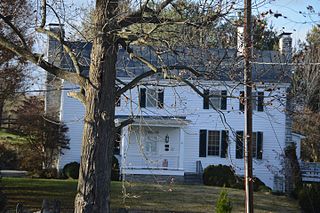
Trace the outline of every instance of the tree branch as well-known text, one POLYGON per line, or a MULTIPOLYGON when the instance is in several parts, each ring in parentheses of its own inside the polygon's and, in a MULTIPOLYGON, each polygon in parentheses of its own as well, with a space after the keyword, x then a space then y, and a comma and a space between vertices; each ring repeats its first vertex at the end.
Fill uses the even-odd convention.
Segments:
POLYGON ((48 72, 62 79, 64 79, 72 83, 77 84, 83 87, 85 86, 87 82, 86 78, 76 73, 66 71, 60 68, 55 66, 48 62, 44 60, 42 55, 32 53, 32 52, 14 44, 13 44, 4 37, 0 35, 0 46, 1 46, 5 49, 6 49, 31 62, 42 68, 48 72))
POLYGON ((46 23, 46 0, 42 0, 41 3, 41 21, 40 28, 44 28, 46 23))
POLYGON ((169 5, 174 0, 165 0, 159 4, 155 11, 154 11, 147 7, 148 1, 144 2, 146 3, 140 7, 140 9, 132 13, 125 17, 121 20, 118 23, 120 27, 126 27, 132 24, 139 23, 144 19, 143 14, 146 12, 150 12, 153 14, 152 17, 153 18, 157 19, 157 16, 161 13, 163 9, 169 5))
POLYGON ((36 30, 41 33, 44 33, 51 37, 52 37, 57 40, 62 44, 65 51, 67 52, 71 59, 74 65, 76 73, 80 75, 81 75, 81 70, 77 59, 75 55, 72 51, 72 49, 68 46, 66 44, 61 36, 49 30, 47 30, 43 28, 37 28, 36 30))
POLYGON ((0 13, 0 17, 6 24, 10 26, 10 27, 17 35, 21 41, 25 49, 29 49, 29 48, 23 36, 19 30, 4 16, 0 13))
POLYGON ((79 91, 78 92, 74 91, 71 91, 67 93, 67 96, 70 97, 74 98, 78 100, 84 105, 85 105, 85 98, 84 94, 79 91))
POLYGON ((124 127, 133 123, 134 123, 134 120, 131 116, 130 118, 121 122, 120 125, 116 127, 116 131, 120 130, 124 127))
POLYGON ((119 97, 128 90, 134 88, 139 82, 141 80, 154 74, 156 73, 152 70, 149 71, 144 73, 143 73, 135 78, 123 87, 119 89, 116 93, 116 96, 119 97))

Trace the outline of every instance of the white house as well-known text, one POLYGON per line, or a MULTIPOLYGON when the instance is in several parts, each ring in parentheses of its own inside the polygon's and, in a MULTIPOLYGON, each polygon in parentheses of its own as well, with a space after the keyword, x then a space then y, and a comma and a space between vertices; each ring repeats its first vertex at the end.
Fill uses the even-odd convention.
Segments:
MULTIPOLYGON (((167 79, 158 76, 145 79, 136 87, 128 91, 119 98, 116 108, 117 123, 129 117, 133 117, 135 122, 121 130, 115 148, 115 153, 120 161, 122 176, 127 179, 154 177, 173 177, 178 180, 182 180, 186 174, 195 173, 212 164, 231 165, 239 176, 244 174, 243 146, 242 140, 244 127, 244 118, 242 101, 243 85, 234 79, 240 79, 241 65, 229 63, 237 57, 237 50, 210 50, 209 52, 218 58, 225 57, 228 62, 221 66, 225 76, 217 75, 216 80, 196 79, 179 71, 175 71, 177 75, 182 76, 194 85, 199 91, 214 95, 209 99, 205 99, 187 84, 180 81, 167 79), (240 75, 232 79, 229 75, 240 75)), ((292 141, 291 120, 286 111, 288 106, 287 99, 287 92, 290 85, 288 78, 291 71, 289 66, 283 64, 290 56, 288 52, 262 51, 256 51, 254 60, 258 63, 253 64, 254 75, 253 128, 253 174, 274 190, 284 190, 284 150, 292 141)), ((59 168, 72 161, 80 161, 80 157, 84 109, 78 101, 67 96, 67 92, 78 88, 65 81, 62 92, 52 91, 52 95, 48 91, 46 101, 47 107, 56 102, 50 98, 54 94, 61 97, 61 104, 56 105, 60 119, 69 126, 70 150, 65 150, 58 163, 59 168)), ((118 77, 124 84, 147 69, 133 60, 125 59, 124 50, 119 49, 118 77)), ((200 70, 211 65, 203 66, 193 62, 189 54, 185 54, 179 58, 168 55, 165 62, 170 63, 186 63, 200 70)), ((158 62, 147 47, 136 47, 137 52, 152 61, 158 62)), ((205 61, 208 52, 188 49, 187 53, 194 52, 204 54, 200 58, 205 61)), ((90 43, 83 52, 84 64, 90 53, 90 43)), ((284 34, 282 38, 290 42, 279 42, 291 46, 289 34, 284 34)), ((61 59, 59 62, 52 61, 68 68, 68 60, 61 59)), ((50 49, 50 44, 54 46, 54 40, 49 42, 49 58, 53 53, 50 49)), ((75 45, 83 45, 79 42, 75 45)))

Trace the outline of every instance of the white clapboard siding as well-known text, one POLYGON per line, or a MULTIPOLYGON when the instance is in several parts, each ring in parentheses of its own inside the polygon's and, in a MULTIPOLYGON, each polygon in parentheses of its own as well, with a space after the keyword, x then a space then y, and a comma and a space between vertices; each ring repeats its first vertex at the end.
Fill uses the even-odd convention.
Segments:
MULTIPOLYGON (((62 121, 69 127, 68 135, 70 139, 70 150, 63 150, 64 154, 60 156, 59 168, 63 168, 65 164, 76 161, 76 162, 80 162, 81 150, 82 134, 83 128, 84 112, 84 108, 82 104, 77 100, 73 98, 67 96, 68 90, 64 90, 62 93, 63 100, 62 101, 62 121)), ((64 83, 65 88, 75 88, 75 86, 68 83, 64 83)))
MULTIPOLYGON (((182 127, 184 138, 183 155, 183 168, 185 172, 196 172, 196 161, 200 160, 204 168, 212 164, 216 164, 231 165, 239 175, 243 174, 243 159, 235 159, 235 140, 233 131, 244 131, 244 115, 239 109, 239 100, 236 98, 228 98, 227 103, 227 110, 223 110, 223 115, 215 111, 212 109, 203 109, 203 99, 188 86, 175 85, 170 82, 169 86, 164 88, 164 108, 160 109, 155 107, 143 108, 138 108, 138 89, 134 88, 127 92, 125 96, 121 96, 121 102, 120 107, 116 107, 116 115, 132 115, 130 114, 149 116, 185 116, 190 123, 182 127), (229 130, 229 152, 227 158, 223 158, 210 156, 204 157, 199 157, 199 133, 200 129, 213 130, 229 130), (222 121, 223 116, 228 124, 224 124, 222 121)), ((263 160, 254 160, 254 174, 258 177, 270 187, 273 187, 273 177, 276 175, 281 175, 282 166, 281 166, 283 151, 285 147, 285 95, 288 84, 279 84, 277 90, 272 92, 265 92, 265 96, 264 103, 273 103, 265 106, 263 112, 254 111, 253 120, 253 132, 263 132, 263 160), (282 97, 280 102, 273 96, 282 97)), ((66 97, 66 93, 64 91, 63 102, 63 119, 69 127, 69 134, 71 139, 70 146, 70 150, 65 151, 65 155, 61 157, 60 166, 72 161, 79 161, 80 157, 80 152, 82 129, 82 121, 74 121, 83 118, 84 111, 82 105, 74 99, 66 97)), ((137 146, 136 139, 132 139, 127 150, 127 157, 126 162, 132 161, 132 165, 139 166, 145 166, 144 157, 140 148, 137 146)), ((232 82, 229 82, 231 87, 219 86, 217 81, 215 86, 211 86, 216 90, 228 90, 228 94, 237 97, 244 87, 239 87, 233 88, 232 82)), ((269 86, 266 84, 258 86, 258 91, 262 91, 269 86)), ((158 131, 166 132, 168 130, 162 129, 158 131)), ((169 83, 164 81, 160 84, 167 84, 169 83)), ((179 129, 176 130, 178 135, 179 129)), ((179 155, 179 151, 175 154, 179 155)))

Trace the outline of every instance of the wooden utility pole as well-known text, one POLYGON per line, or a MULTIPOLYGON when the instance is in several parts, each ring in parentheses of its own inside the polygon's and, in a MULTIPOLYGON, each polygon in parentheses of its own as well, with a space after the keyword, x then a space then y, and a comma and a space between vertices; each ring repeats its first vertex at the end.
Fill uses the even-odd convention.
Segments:
POLYGON ((244 155, 245 165, 245 209, 246 213, 253 213, 253 185, 252 162, 252 83, 252 71, 250 62, 252 57, 252 49, 251 26, 251 0, 244 0, 244 61, 244 83, 245 113, 244 112, 245 120, 244 140, 245 148, 245 157, 244 155))

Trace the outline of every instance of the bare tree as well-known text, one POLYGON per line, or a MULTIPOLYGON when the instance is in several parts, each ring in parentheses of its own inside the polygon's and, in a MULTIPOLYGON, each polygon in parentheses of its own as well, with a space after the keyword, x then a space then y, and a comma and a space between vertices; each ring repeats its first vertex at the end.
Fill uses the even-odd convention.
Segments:
MULTIPOLYGON (((222 1, 199 2, 199 19, 194 20, 178 17, 169 17, 165 15, 166 8, 175 7, 177 2, 173 0, 165 0, 157 2, 129 2, 130 9, 124 9, 122 2, 115 0, 110 1, 104 0, 96 0, 93 15, 93 43, 89 73, 88 77, 82 74, 82 68, 76 56, 60 34, 49 31, 46 26, 48 8, 52 9, 60 21, 61 17, 46 0, 41 0, 41 23, 36 28, 37 32, 46 34, 57 40, 71 59, 75 72, 69 72, 46 61, 43 56, 33 52, 31 47, 25 44, 25 38, 21 33, 21 24, 12 22, 2 15, 1 22, 7 26, 11 32, 18 36, 21 42, 12 41, 6 33, 0 35, 0 45, 1 49, 8 51, 16 56, 32 62, 57 77, 79 85, 80 92, 69 94, 82 102, 85 107, 85 114, 82 144, 82 153, 77 194, 75 200, 75 212, 110 212, 110 188, 113 147, 116 131, 115 122, 115 106, 116 98, 126 91, 136 86, 140 80, 156 73, 165 73, 166 77, 169 70, 176 70, 183 69, 198 77, 203 75, 193 69, 183 66, 172 66, 156 65, 136 54, 129 45, 136 43, 148 43, 151 39, 151 35, 157 30, 168 25, 184 25, 198 29, 211 23, 230 11, 234 3, 223 4, 222 1), (151 70, 136 77, 129 83, 123 83, 118 88, 116 84, 116 65, 119 45, 126 50, 130 58, 135 59, 146 66, 151 70), (131 34, 130 26, 151 24, 151 29, 145 32, 142 27, 139 33, 131 34)), ((187 80, 172 75, 171 77, 183 81, 196 90, 199 95, 206 96, 187 80)), ((164 50, 169 50, 173 47, 164 40, 164 50)), ((120 128, 131 123, 132 118, 121 123, 120 128)))
POLYGON ((320 30, 318 26, 314 26, 307 36, 307 43, 303 44, 303 48, 295 57, 295 61, 297 65, 293 78, 293 88, 292 90, 296 107, 294 113, 294 123, 293 127, 295 131, 306 135, 306 139, 302 141, 302 159, 309 161, 314 161, 319 162, 320 158, 319 147, 319 126, 320 104, 320 74, 319 69, 320 57, 319 42, 320 30))
MULTIPOLYGON (((25 47, 31 47, 33 41, 28 32, 32 19, 27 19, 27 17, 32 17, 31 7, 28 1, 22 0, 5 0, 0 2, 0 17, 2 21, 0 23, 0 35, 2 36, 6 35, 6 38, 11 42, 18 44, 20 44, 25 47), (18 24, 20 26, 19 31, 16 31, 10 27, 18 24), (6 24, 10 22, 10 25, 6 24)), ((22 88, 22 87, 27 75, 27 68, 25 59, 18 57, 10 51, 5 49, 1 49, 0 52, 0 123, 1 125, 4 105, 6 101, 15 97, 17 90, 22 88)))

